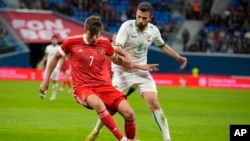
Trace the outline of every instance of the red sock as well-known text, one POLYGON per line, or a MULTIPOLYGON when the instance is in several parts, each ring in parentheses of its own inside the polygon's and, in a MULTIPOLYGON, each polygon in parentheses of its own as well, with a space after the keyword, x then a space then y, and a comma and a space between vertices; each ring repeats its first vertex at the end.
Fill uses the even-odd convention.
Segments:
POLYGON ((119 129, 113 118, 107 110, 105 110, 103 111, 98 113, 98 115, 103 124, 112 132, 115 137, 119 140, 123 137, 122 133, 119 129))
POLYGON ((71 83, 70 81, 67 81, 67 86, 68 84, 69 88, 72 88, 71 83))
POLYGON ((125 131, 127 138, 132 139, 134 139, 136 134, 136 127, 135 120, 131 120, 129 121, 125 121, 125 131))
POLYGON ((67 82, 63 81, 62 87, 64 88, 65 87, 65 83, 67 82))

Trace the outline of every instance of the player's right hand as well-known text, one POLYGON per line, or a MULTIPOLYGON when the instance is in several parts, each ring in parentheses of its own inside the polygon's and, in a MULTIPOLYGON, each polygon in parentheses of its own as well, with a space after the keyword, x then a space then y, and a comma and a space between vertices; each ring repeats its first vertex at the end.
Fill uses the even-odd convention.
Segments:
POLYGON ((180 69, 184 69, 186 67, 187 63, 187 58, 185 57, 180 56, 178 60, 181 64, 180 69))
POLYGON ((40 85, 39 90, 40 94, 45 95, 45 92, 48 88, 49 83, 48 82, 44 82, 44 80, 40 85))

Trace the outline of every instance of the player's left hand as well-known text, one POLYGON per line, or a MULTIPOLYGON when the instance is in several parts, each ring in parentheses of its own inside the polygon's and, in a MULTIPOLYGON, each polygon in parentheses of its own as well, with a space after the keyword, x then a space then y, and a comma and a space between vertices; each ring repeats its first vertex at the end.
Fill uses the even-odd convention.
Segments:
POLYGON ((158 71, 159 69, 158 68, 159 64, 148 64, 140 66, 143 67, 140 69, 147 71, 158 71))
POLYGON ((180 56, 178 60, 181 64, 180 69, 184 69, 186 67, 187 63, 187 58, 185 57, 180 56))

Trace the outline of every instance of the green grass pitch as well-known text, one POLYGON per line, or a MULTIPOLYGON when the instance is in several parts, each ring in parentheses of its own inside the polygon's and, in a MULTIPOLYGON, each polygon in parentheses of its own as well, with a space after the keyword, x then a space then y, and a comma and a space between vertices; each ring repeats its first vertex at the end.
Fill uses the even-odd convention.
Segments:
MULTIPOLYGON (((97 119, 97 115, 92 111, 84 108, 76 103, 72 96, 67 91, 63 92, 58 92, 58 98, 54 101, 49 101, 50 91, 48 91, 45 99, 41 100, 39 96, 38 89, 41 82, 33 81, 6 81, 0 80, 0 141, 84 141, 85 138, 93 128, 97 119)), ((196 88, 168 87, 158 87, 160 101, 163 109, 168 119, 171 135, 173 141, 229 141, 229 124, 250 124, 250 90, 235 90, 196 88)), ((129 101, 136 113, 137 127, 137 138, 143 141, 161 141, 162 139, 159 130, 154 121, 152 116, 142 98, 136 92, 129 97, 129 101)), ((105 127, 96 141, 114 141, 116 140, 105 127)), ((123 129, 123 119, 118 115, 114 115, 119 126, 123 129)))

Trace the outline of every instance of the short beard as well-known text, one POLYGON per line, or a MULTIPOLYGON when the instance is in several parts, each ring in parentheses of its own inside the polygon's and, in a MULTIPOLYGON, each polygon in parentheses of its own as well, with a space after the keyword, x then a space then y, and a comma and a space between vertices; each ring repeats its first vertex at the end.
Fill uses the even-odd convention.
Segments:
POLYGON ((143 31, 145 29, 146 25, 142 26, 141 24, 139 27, 138 25, 138 29, 141 31, 143 31))

